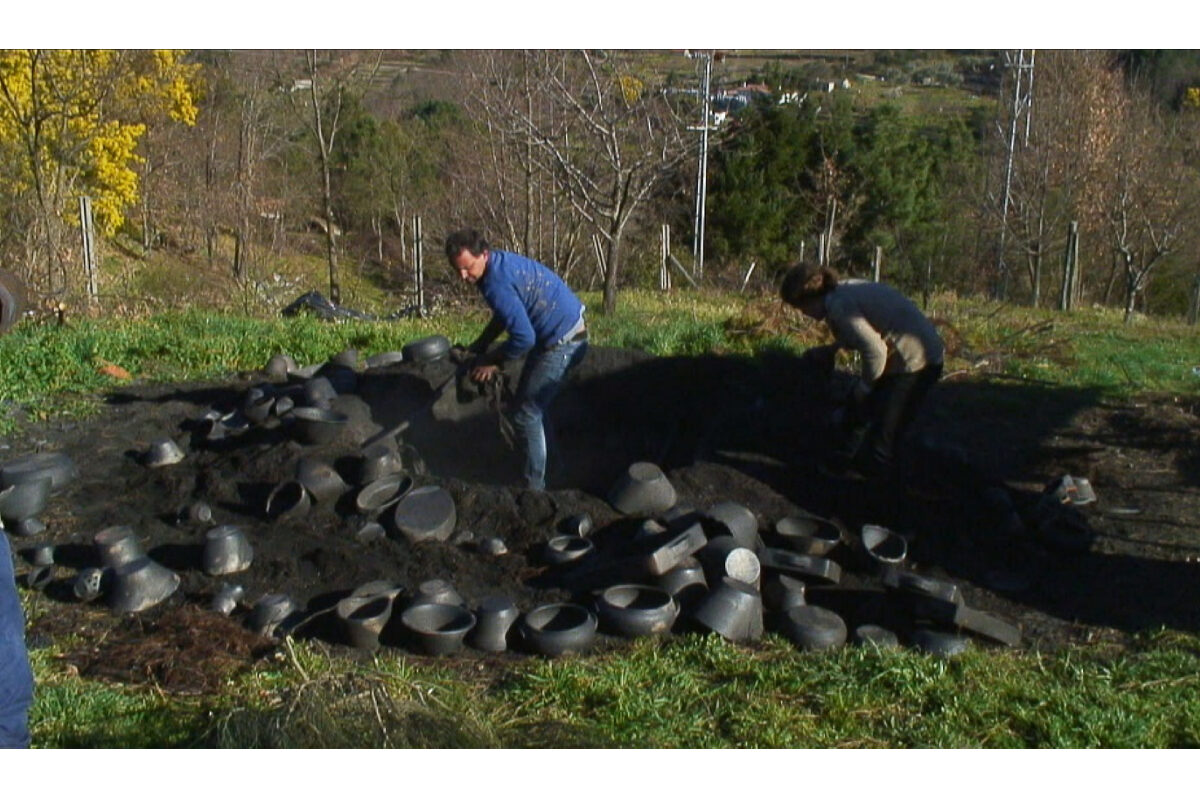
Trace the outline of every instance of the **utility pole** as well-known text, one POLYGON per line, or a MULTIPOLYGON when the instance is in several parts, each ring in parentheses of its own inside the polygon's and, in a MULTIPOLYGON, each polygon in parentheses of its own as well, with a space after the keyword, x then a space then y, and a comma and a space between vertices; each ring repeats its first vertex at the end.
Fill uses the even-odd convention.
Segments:
POLYGON ((1028 51, 1028 63, 1026 59, 1027 50, 1005 51, 1006 67, 1013 72, 1013 92, 1007 144, 1000 231, 999 236, 997 269, 999 281, 998 290, 998 299, 1005 299, 1007 294, 1009 270, 1005 257, 1008 212, 1011 201, 1012 176, 1017 145, 1017 133, 1024 120, 1024 144, 1028 145, 1032 105, 1032 90, 1035 50, 1028 51))
POLYGON ((693 271, 697 281, 703 277, 705 215, 707 184, 708 135, 710 127, 711 99, 711 77, 713 53, 709 51, 698 51, 693 57, 700 59, 702 120, 699 127, 700 135, 694 215, 693 254, 693 271))

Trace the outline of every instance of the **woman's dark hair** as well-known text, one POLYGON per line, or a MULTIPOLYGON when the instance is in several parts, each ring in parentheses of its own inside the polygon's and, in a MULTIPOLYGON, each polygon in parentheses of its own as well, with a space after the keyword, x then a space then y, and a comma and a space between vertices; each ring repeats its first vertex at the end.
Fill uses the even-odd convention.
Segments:
POLYGON ((829 267, 821 266, 813 262, 806 261, 795 264, 786 271, 780 287, 780 298, 790 305, 797 306, 808 298, 823 295, 838 286, 839 277, 836 271, 829 267))
POLYGON ((470 251, 472 255, 477 256, 489 249, 488 243, 481 233, 474 229, 465 229, 450 233, 445 242, 445 252, 448 260, 452 262, 464 249, 470 251))

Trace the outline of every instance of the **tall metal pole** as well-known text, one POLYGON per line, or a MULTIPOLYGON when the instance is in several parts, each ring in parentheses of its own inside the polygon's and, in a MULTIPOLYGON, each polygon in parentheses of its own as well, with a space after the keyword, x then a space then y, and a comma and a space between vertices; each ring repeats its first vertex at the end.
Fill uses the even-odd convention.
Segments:
POLYGON ((700 128, 701 135, 698 159, 697 182, 694 221, 693 252, 694 272, 697 280, 703 277, 705 216, 707 181, 708 134, 709 130, 711 105, 711 75, 712 53, 705 52, 698 55, 702 60, 702 118, 700 128))
POLYGON ((1004 299, 1007 294, 1009 271, 1005 258, 1008 210, 1011 202, 1011 191, 1017 135, 1020 119, 1024 115, 1026 119, 1025 142, 1028 143, 1029 119, 1028 112, 1032 104, 1032 96, 1031 92, 1033 68, 1032 51, 1029 64, 1025 64, 1025 50, 1017 50, 1017 63, 1013 66, 1011 53, 1006 54, 1010 67, 1014 67, 1014 78, 1013 101, 1008 136, 1002 206, 1002 214, 998 248, 998 264, 999 281, 998 294, 1000 299, 1004 299), (1027 83, 1023 80, 1025 69, 1029 69, 1029 79, 1027 83))

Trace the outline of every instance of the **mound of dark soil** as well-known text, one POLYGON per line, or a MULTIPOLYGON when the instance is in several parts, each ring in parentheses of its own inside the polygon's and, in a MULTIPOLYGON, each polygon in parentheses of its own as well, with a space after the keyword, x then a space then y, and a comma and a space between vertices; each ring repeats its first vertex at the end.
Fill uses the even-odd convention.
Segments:
MULTIPOLYGON (((908 539, 910 569, 959 583, 968 603, 1021 625, 1024 646, 1049 647, 1080 640, 1124 644, 1131 634, 1160 626, 1200 631, 1197 574, 1200 463, 1195 408, 1168 398, 1117 407, 1080 392, 947 380, 938 386, 907 450, 898 485, 831 480, 815 468, 830 442, 828 419, 840 384, 822 381, 798 360, 781 354, 756 361, 719 357, 657 359, 639 352, 593 347, 551 413, 549 492, 530 492, 515 486, 521 467, 492 399, 461 379, 450 361, 324 372, 340 390, 331 405, 349 418, 341 433, 326 445, 300 445, 286 417, 213 439, 210 417, 237 412, 255 390, 302 401, 303 379, 273 385, 257 374, 197 385, 131 385, 109 396, 104 414, 85 421, 32 425, 0 445, 0 462, 36 450, 66 452, 79 465, 80 477, 51 499, 38 537, 14 540, 15 551, 43 541, 56 545, 57 576, 38 597, 31 642, 71 632, 110 640, 103 650, 82 649, 73 664, 93 674, 204 689, 204 676, 182 674, 166 653, 174 647, 192 664, 212 662, 215 677, 260 652, 255 642, 239 639, 249 606, 265 594, 287 593, 304 609, 297 635, 341 642, 330 608, 358 585, 386 577, 410 590, 428 579, 447 579, 471 605, 491 594, 506 594, 524 611, 546 601, 583 600, 617 572, 552 569, 541 554, 563 518, 590 514, 603 563, 618 564, 637 551, 632 537, 643 520, 622 515, 604 500, 623 469, 638 460, 663 466, 685 506, 702 512, 723 500, 739 503, 755 513, 765 545, 776 545, 771 529, 779 518, 804 510, 838 520, 850 541, 865 522, 888 526, 908 539), (394 532, 375 538, 360 535, 370 517, 357 512, 353 503, 364 440, 391 442, 416 485, 442 485, 456 501, 457 523, 450 540, 412 543, 394 532), (132 525, 148 555, 181 575, 181 589, 160 606, 126 619, 75 599, 70 586, 79 569, 98 565, 93 536, 113 525, 132 525), (299 458, 319 459, 335 467, 350 489, 292 519, 270 519, 265 510, 272 489, 293 478, 299 458), (255 550, 252 568, 234 576, 210 577, 201 568, 204 532, 215 524, 235 524, 246 532, 255 550), (1090 478, 1100 500, 1068 509, 1074 538, 1046 535, 1044 486, 1064 474, 1090 478), (143 461, 152 441, 172 436, 187 452, 179 464, 150 468, 143 461), (206 608, 227 581, 245 587, 245 603, 229 621, 206 608), (199 500, 212 507, 211 523, 181 523, 179 510, 199 500), (221 643, 202 652, 198 641, 221 643)), ((898 621, 889 594, 848 543, 833 554, 845 571, 839 586, 810 586, 809 602, 839 610, 851 624, 898 621)))

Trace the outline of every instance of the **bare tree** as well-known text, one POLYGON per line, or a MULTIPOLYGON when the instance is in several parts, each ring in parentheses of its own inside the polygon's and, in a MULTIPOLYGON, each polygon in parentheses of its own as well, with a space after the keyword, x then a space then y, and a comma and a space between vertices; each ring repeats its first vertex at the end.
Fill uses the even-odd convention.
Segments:
MULTIPOLYGON (((490 110, 506 122, 506 130, 521 135, 507 139, 519 149, 507 155, 522 167, 529 181, 539 169, 553 176, 572 209, 604 242, 604 309, 607 314, 615 310, 625 235, 632 220, 672 168, 685 157, 690 149, 682 133, 686 128, 659 87, 640 75, 634 56, 627 54, 601 55, 587 51, 571 52, 521 53, 519 79, 526 88, 522 91, 496 93, 489 101, 490 110)), ((531 226, 524 224, 511 230, 516 241, 531 226)), ((526 211, 530 214, 529 191, 526 187, 526 211)))
POLYGON ((341 290, 338 266, 337 234, 338 230, 333 211, 332 154, 336 139, 341 129, 343 105, 349 93, 362 94, 378 70, 383 53, 341 52, 337 51, 320 54, 315 49, 304 53, 304 79, 283 82, 295 109, 309 131, 318 161, 320 184, 320 199, 330 283, 330 299, 335 303, 341 303, 341 290))

